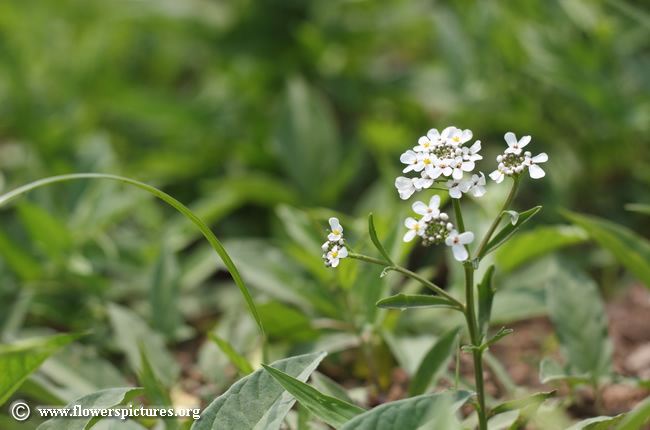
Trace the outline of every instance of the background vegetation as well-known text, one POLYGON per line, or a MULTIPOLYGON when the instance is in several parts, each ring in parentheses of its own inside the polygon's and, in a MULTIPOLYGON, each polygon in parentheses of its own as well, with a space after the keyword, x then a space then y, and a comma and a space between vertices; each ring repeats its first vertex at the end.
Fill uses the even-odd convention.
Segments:
MULTIPOLYGON (((373 304, 400 280, 377 280, 378 269, 359 271, 355 264, 335 273, 322 267, 319 249, 327 217, 337 215, 349 229, 348 242, 359 246, 367 213, 374 212, 378 231, 390 241, 391 252, 404 258, 409 248, 399 243, 404 215, 409 209, 398 197, 393 183, 401 168, 398 156, 430 128, 452 125, 473 130, 488 163, 502 151, 505 131, 532 135, 535 152, 548 152, 547 181, 527 182, 519 195, 520 210, 542 203, 536 224, 565 224, 560 208, 607 218, 648 236, 647 215, 625 211, 625 204, 650 201, 650 10, 643 0, 568 0, 528 2, 395 0, 373 1, 136 0, 0 2, 0 187, 4 192, 45 176, 79 172, 116 173, 158 186, 190 207, 213 228, 249 283, 267 329, 274 358, 318 348, 342 352, 330 359, 330 376, 351 350, 362 363, 364 332, 408 330, 415 335, 446 324, 379 311, 373 304)), ((255 358, 261 342, 252 319, 242 312, 243 300, 215 254, 186 220, 141 191, 113 183, 82 181, 39 190, 0 210, 0 336, 5 342, 34 335, 92 329, 91 335, 48 360, 34 380, 36 399, 67 401, 123 380, 126 387, 142 368, 137 339, 147 337, 145 348, 172 395, 205 401, 226 389, 236 377, 222 353, 204 335, 209 331, 228 339, 241 353, 255 358)), ((611 256, 584 245, 563 252, 592 272, 610 294, 632 282, 611 256)), ((356 368, 354 377, 388 379, 395 361, 408 368, 387 335, 369 348, 382 357, 375 370, 356 368)), ((446 273, 442 251, 427 250, 410 257, 413 268, 438 257, 437 276, 453 284, 455 273, 446 273)), ((546 313, 542 306, 531 306, 509 320, 546 313)), ((472 216, 479 218, 493 207, 486 203, 472 216)))

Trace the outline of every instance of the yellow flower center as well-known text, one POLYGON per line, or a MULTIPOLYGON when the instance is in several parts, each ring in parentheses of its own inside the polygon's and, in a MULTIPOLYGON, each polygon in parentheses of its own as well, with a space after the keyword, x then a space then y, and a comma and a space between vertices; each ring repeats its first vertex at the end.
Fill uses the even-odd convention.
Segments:
POLYGON ((341 234, 340 231, 336 230, 335 229, 332 233, 335 235, 339 235, 341 234))
POLYGON ((337 258, 339 253, 338 251, 332 251, 331 254, 332 258, 337 258))
POLYGON ((431 164, 431 160, 429 158, 425 158, 423 161, 424 164, 431 164))

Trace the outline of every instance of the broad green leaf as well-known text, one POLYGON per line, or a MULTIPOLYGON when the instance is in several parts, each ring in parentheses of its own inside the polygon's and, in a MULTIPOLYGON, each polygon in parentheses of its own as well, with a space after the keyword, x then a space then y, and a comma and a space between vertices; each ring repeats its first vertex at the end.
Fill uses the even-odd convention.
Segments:
POLYGON ((568 219, 586 230, 590 237, 602 247, 610 251, 617 260, 643 283, 650 289, 650 241, 640 236, 636 233, 628 228, 610 221, 597 217, 579 214, 568 211, 562 211, 562 214, 568 219))
POLYGON ((535 404, 539 404, 550 398, 555 397, 557 393, 557 389, 549 392, 542 392, 531 395, 521 399, 504 402, 497 406, 491 409, 488 413, 489 417, 509 411, 518 410, 522 409, 535 404))
POLYGON ((600 377, 610 373, 612 369, 612 346, 607 333, 606 314, 603 302, 595 282, 584 274, 576 267, 565 262, 558 261, 551 268, 552 273, 546 285, 548 313, 559 339, 561 347, 568 362, 571 374, 578 375, 589 374, 593 381, 597 381, 600 377))
POLYGON ((220 242, 206 224, 184 205, 169 195, 158 189, 144 183, 123 177, 112 175, 93 173, 82 173, 80 174, 60 175, 39 180, 20 187, 0 196, 0 206, 22 195, 27 192, 42 186, 64 181, 90 178, 105 179, 126 183, 145 190, 161 199, 176 209, 189 219, 203 234, 220 257, 233 278, 245 300, 262 334, 264 334, 264 330, 250 293, 239 272, 220 242))
POLYGON ((36 371, 43 362, 56 351, 60 348, 80 338, 86 334, 74 333, 72 334, 63 334, 45 338, 38 338, 23 340, 10 344, 0 345, 0 405, 4 403, 20 386, 30 374, 36 371))
POLYGON ((262 365, 273 377, 280 384, 290 393, 304 406, 317 417, 334 427, 338 428, 354 417, 366 411, 354 405, 330 396, 324 394, 307 384, 292 377, 278 370, 268 366, 262 365))
POLYGON ((390 257, 384 248, 377 236, 374 224, 373 215, 371 212, 368 217, 368 228, 370 237, 373 243, 377 249, 386 260, 388 262, 394 265, 394 264, 390 257))
POLYGON ((616 430, 637 430, 641 429, 644 425, 650 423, 650 397, 648 397, 632 409, 625 417, 620 423, 616 430))
POLYGON ((258 306, 258 310, 261 320, 267 329, 267 334, 269 338, 280 339, 284 341, 306 341, 316 339, 321 333, 311 326, 311 320, 305 314, 294 308, 277 301, 273 301, 258 306))
POLYGON ((243 356, 236 352, 230 343, 213 333, 208 333, 208 337, 218 345, 222 352, 226 354, 230 360, 237 368, 241 372, 245 375, 253 373, 253 368, 249 363, 243 356))
POLYGON ((581 383, 588 383, 589 379, 587 375, 572 375, 567 367, 569 366, 561 366, 552 359, 547 356, 540 361, 540 382, 543 383, 560 380, 566 381, 570 384, 581 383))
POLYGON ((455 391, 442 393, 422 395, 380 405, 352 419, 338 430, 395 430, 416 429, 427 424, 434 424, 436 417, 430 414, 431 409, 435 409, 440 402, 448 406, 448 410, 455 411, 471 397, 472 393, 467 391, 455 391))
POLYGON ((458 306, 453 303, 444 297, 428 295, 414 295, 399 294, 380 300, 375 305, 381 308, 405 310, 407 309, 430 308, 449 308, 459 310, 458 306))
MULTIPOLYGON (((236 430, 278 430, 282 424, 284 417, 296 401, 265 369, 259 369, 234 384, 223 394, 213 401, 201 414, 201 419, 192 424, 192 430, 219 430, 223 429, 236 430)), ((327 353, 312 353, 276 361, 270 366, 304 382, 315 369, 327 353)))
POLYGON ((500 270, 511 271, 523 264, 550 252, 586 241, 588 237, 584 229, 575 226, 559 225, 553 226, 539 226, 529 231, 521 232, 500 247, 496 253, 496 259, 499 264, 500 270))
POLYGON ((452 358, 460 329, 453 329, 439 338, 430 350, 426 354, 411 381, 409 392, 409 396, 413 397, 424 393, 429 385, 435 384, 442 371, 446 368, 449 361, 452 358))
POLYGON ((36 204, 23 200, 17 207, 20 217, 32 240, 40 246, 49 258, 58 260, 65 257, 70 251, 73 245, 73 241, 71 238, 65 225, 48 212, 36 204))
POLYGON ((139 372, 142 366, 141 357, 138 345, 141 344, 149 360, 154 373, 166 386, 171 386, 178 376, 180 372, 178 365, 167 348, 161 335, 151 329, 139 315, 129 309, 110 302, 108 309, 110 324, 115 333, 114 338, 118 346, 124 353, 134 372, 139 372))
POLYGON ((496 290, 492 285, 492 279, 494 272, 494 264, 487 269, 482 280, 478 285, 478 322, 481 339, 484 339, 487 334, 490 322, 493 300, 496 290))
POLYGON ((180 273, 177 259, 168 242, 169 241, 163 240, 160 253, 154 267, 154 271, 151 282, 151 286, 149 295, 151 304, 151 322, 154 330, 158 331, 167 338, 172 337, 179 328, 182 320, 178 304, 180 293, 180 273))
POLYGON ((520 213, 516 221, 509 222, 496 234, 492 236, 480 255, 476 256, 481 260, 484 256, 493 251, 501 245, 513 235, 518 229, 538 212, 543 207, 537 206, 524 212, 520 213))
POLYGON ((613 426, 621 422, 624 418, 626 414, 621 414, 614 417, 603 416, 595 417, 583 420, 571 426, 566 430, 612 430, 613 426))
MULTIPOLYGON (((79 406, 82 409, 87 409, 93 412, 100 413, 102 409, 108 409, 129 401, 135 397, 142 394, 144 390, 140 388, 130 388, 111 388, 92 393, 82 397, 67 405, 66 409, 74 410, 75 406, 79 406)), ((101 414, 99 417, 91 415, 87 417, 58 417, 50 419, 39 426, 37 430, 85 430, 87 425, 92 421, 101 418, 101 414)))

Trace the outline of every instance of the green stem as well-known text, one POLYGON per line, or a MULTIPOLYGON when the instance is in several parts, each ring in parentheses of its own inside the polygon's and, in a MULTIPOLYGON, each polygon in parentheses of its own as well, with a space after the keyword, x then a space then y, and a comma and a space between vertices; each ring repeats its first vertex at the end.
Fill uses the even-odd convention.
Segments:
POLYGON ((416 273, 402 267, 394 265, 385 261, 377 259, 367 256, 350 252, 348 255, 351 258, 383 266, 396 271, 420 282, 438 294, 446 298, 458 306, 461 310, 465 310, 465 305, 454 297, 438 286, 416 273))
POLYGON ((4 204, 17 197, 39 187, 54 183, 78 179, 104 179, 113 180, 126 183, 143 189, 153 194, 172 206, 188 218, 203 234, 223 261, 241 292, 263 336, 265 335, 262 323, 249 291, 236 267, 222 245, 207 225, 195 215, 192 211, 177 200, 160 190, 156 188, 141 182, 127 178, 114 175, 94 173, 81 173, 56 176, 42 179, 20 187, 1 196, 0 197, 0 205, 4 204))
POLYGON ((456 220, 457 228, 458 226, 458 232, 461 233, 466 232, 460 204, 460 199, 458 199, 452 198, 452 202, 456 220))
POLYGON ((493 234, 500 222, 503 214, 508 208, 512 202, 518 188, 519 182, 519 176, 513 176, 514 182, 509 194, 500 211, 490 227, 487 232, 478 248, 476 253, 475 258, 480 260, 483 256, 484 250, 493 234))
POLYGON ((482 353, 484 352, 478 348, 480 345, 480 335, 477 322, 475 309, 473 284, 474 269, 470 264, 464 265, 465 275, 465 286, 466 304, 465 315, 472 345, 476 347, 472 349, 473 360, 478 407, 477 412, 479 420, 479 430, 487 430, 487 413, 485 405, 485 392, 483 374, 482 353))

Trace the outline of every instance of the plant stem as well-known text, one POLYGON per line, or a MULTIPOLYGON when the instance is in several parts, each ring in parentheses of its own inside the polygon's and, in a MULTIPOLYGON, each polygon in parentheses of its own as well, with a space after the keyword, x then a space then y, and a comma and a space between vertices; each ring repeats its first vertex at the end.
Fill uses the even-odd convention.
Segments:
POLYGON ((480 260, 483 256, 484 250, 493 234, 500 222, 503 214, 505 210, 507 210, 515 196, 519 183, 519 176, 513 176, 513 185, 508 196, 501 209, 499 213, 488 230, 475 254, 475 258, 480 260))
POLYGON ((479 430, 487 430, 487 418, 485 404, 485 394, 483 372, 482 355, 483 351, 478 348, 480 345, 480 335, 477 322, 475 309, 473 285, 474 269, 470 264, 464 265, 465 273, 465 286, 466 304, 465 315, 470 336, 471 344, 476 347, 472 349, 473 360, 478 407, 477 412, 479 420, 479 430))
POLYGON ((465 311, 465 305, 454 297, 438 286, 416 273, 402 267, 394 265, 385 261, 377 259, 367 256, 351 252, 347 255, 351 258, 383 266, 396 271, 420 282, 438 294, 446 298, 457 306, 460 310, 465 311))

